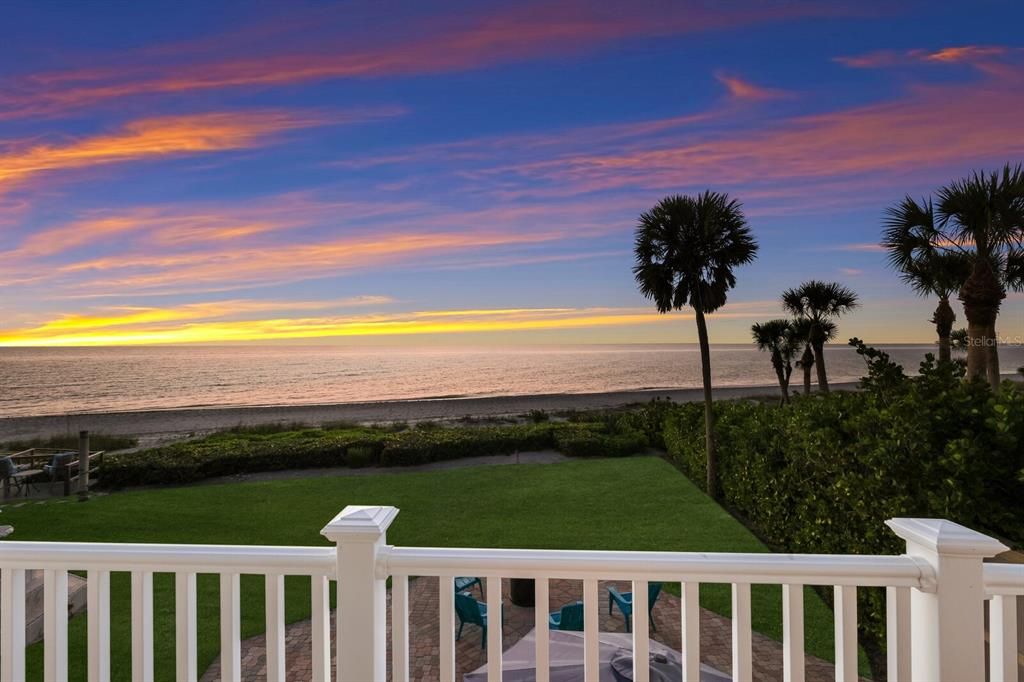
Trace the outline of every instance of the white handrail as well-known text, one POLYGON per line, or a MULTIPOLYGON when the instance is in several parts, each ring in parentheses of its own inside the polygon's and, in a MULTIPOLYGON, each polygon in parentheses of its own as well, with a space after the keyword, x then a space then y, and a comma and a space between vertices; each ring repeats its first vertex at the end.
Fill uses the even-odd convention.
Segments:
POLYGON ((895 556, 695 553, 675 552, 630 552, 606 551, 395 547, 382 548, 378 561, 378 575, 387 576, 392 574, 434 576, 451 574, 514 578, 580 579, 708 582, 764 584, 807 584, 865 586, 893 586, 929 589, 934 582, 934 572, 930 567, 908 556, 895 556))
POLYGON ((11 568, 171 572, 269 574, 336 577, 336 548, 330 547, 159 544, 19 542, 6 541, 0 544, 0 565, 11 568))
POLYGON ((983 567, 983 572, 986 592, 989 596, 1000 595, 1024 595, 1024 564, 1006 564, 986 563, 983 567))

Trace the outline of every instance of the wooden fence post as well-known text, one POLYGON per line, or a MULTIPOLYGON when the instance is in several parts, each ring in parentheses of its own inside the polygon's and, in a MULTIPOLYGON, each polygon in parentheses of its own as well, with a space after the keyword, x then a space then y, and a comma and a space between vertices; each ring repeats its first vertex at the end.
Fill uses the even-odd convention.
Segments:
POLYGON ((87 430, 81 430, 79 434, 78 475, 78 485, 77 489, 79 501, 86 501, 88 498, 89 480, 89 456, 90 452, 89 433, 87 430))

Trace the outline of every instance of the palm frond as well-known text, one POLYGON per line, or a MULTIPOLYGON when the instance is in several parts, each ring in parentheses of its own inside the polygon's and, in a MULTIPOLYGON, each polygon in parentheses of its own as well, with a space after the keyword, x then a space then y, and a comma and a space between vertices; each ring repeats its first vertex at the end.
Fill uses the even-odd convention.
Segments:
POLYGON ((726 303, 728 291, 736 284, 734 269, 755 259, 758 248, 738 201, 723 193, 707 191, 695 197, 676 195, 667 197, 650 210, 641 215, 635 233, 633 273, 641 293, 653 301, 662 313, 689 305, 709 314, 726 303))

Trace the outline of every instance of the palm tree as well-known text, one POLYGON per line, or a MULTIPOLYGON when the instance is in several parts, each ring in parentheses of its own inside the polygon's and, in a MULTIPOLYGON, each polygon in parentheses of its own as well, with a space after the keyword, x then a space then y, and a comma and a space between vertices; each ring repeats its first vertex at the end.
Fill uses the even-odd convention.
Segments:
POLYGON ((793 368, 792 362, 798 351, 801 343, 794 335, 795 329, 792 321, 787 319, 775 319, 764 323, 756 323, 751 327, 752 337, 759 350, 770 352, 771 362, 777 376, 782 396, 780 404, 785 405, 790 403, 789 384, 793 368))
POLYGON ((635 232, 635 264, 633 271, 640 293, 654 301, 660 313, 681 309, 688 305, 694 310, 700 348, 705 408, 705 426, 707 465, 707 491, 713 498, 718 496, 717 458, 715 449, 709 341, 705 316, 719 309, 726 303, 728 291, 735 286, 734 268, 752 262, 756 257, 757 245, 738 201, 723 193, 706 191, 695 197, 677 195, 666 197, 649 211, 642 214, 635 232))
MULTIPOLYGON (((803 377, 804 395, 809 395, 811 391, 812 371, 815 365, 813 348, 810 342, 811 321, 806 318, 798 317, 791 321, 794 343, 798 347, 802 347, 803 351, 800 359, 794 364, 803 371, 803 377)), ((836 324, 830 320, 825 319, 820 323, 825 343, 831 342, 835 338, 838 329, 836 324)))
POLYGON ((813 350, 818 382, 820 391, 827 394, 829 390, 824 355, 824 345, 828 340, 823 323, 848 312, 857 306, 857 295, 851 290, 837 283, 809 280, 796 288, 787 290, 782 295, 783 304, 787 311, 795 315, 809 320, 808 340, 813 350))
POLYGON ((901 273, 901 279, 922 296, 934 295, 940 300, 931 320, 935 325, 938 337, 940 361, 951 361, 950 336, 956 316, 949 302, 950 296, 959 290, 971 272, 971 261, 965 253, 947 248, 934 241, 936 219, 931 199, 920 203, 907 195, 903 201, 887 209, 886 225, 881 244, 887 251, 890 265, 901 273))
POLYGON ((969 344, 969 336, 966 328, 959 328, 952 331, 950 335, 950 343, 953 350, 966 350, 969 344))
POLYGON ((970 275, 960 288, 959 297, 964 306, 970 339, 967 355, 967 378, 986 377, 993 388, 998 387, 1000 377, 995 323, 1008 286, 1020 286, 1019 277, 1014 282, 1014 273, 1020 269, 1021 248, 1024 244, 1024 168, 1007 164, 1001 171, 973 174, 938 190, 937 223, 933 238, 940 243, 949 243, 962 250, 973 248, 972 269, 970 275))

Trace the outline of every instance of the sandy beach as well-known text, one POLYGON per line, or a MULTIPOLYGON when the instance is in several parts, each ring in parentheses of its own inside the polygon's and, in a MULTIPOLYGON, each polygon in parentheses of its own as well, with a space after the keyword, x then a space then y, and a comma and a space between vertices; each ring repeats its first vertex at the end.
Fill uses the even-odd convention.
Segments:
MULTIPOLYGON (((554 394, 430 400, 417 400, 305 405, 201 408, 147 411, 91 413, 0 418, 0 442, 74 433, 83 430, 106 434, 139 436, 142 445, 192 434, 202 434, 234 427, 281 423, 301 423, 313 426, 336 421, 348 421, 365 423, 457 419, 464 417, 495 417, 520 415, 533 410, 557 411, 613 408, 667 397, 677 402, 689 402, 702 399, 701 389, 680 389, 579 394, 554 394)), ((718 400, 778 394, 775 386, 716 387, 714 394, 718 400)), ((834 384, 835 389, 850 389, 856 387, 854 383, 834 384)))

